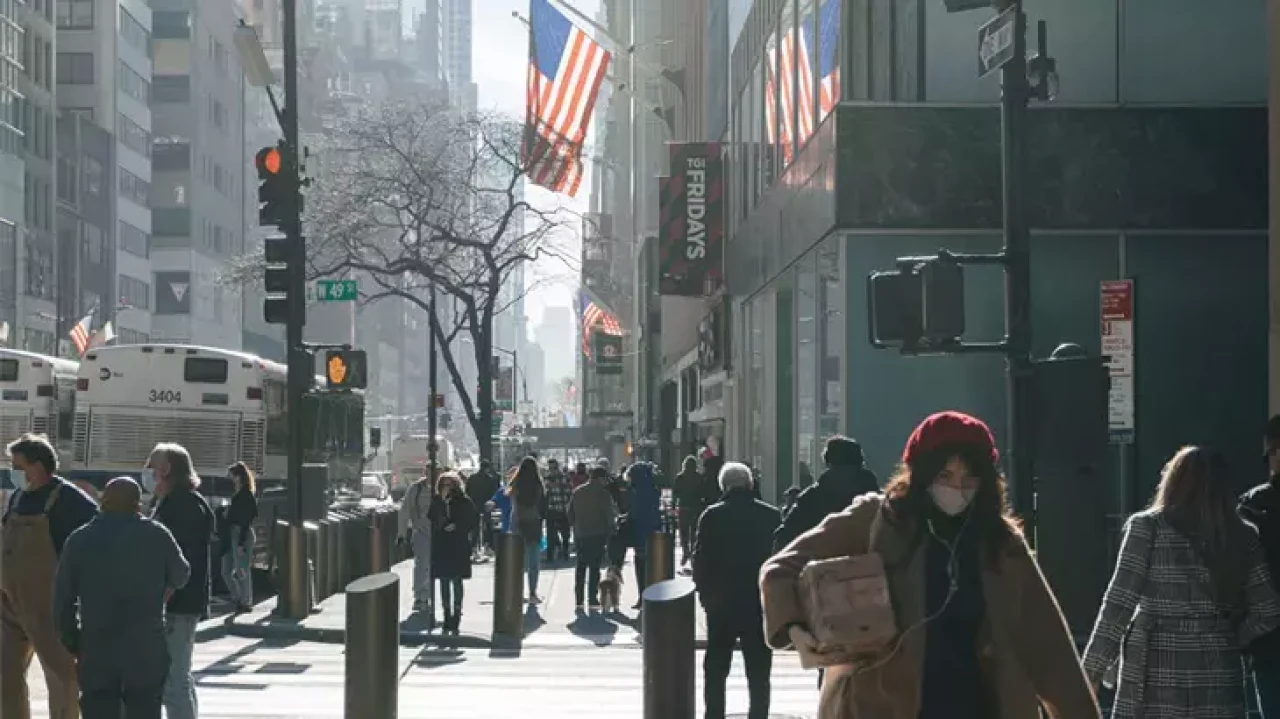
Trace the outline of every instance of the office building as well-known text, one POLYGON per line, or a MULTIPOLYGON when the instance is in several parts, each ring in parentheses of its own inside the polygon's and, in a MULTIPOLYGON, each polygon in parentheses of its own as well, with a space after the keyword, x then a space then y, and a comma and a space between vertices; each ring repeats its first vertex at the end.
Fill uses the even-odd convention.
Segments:
MULTIPOLYGON (((23 204, 20 223, 16 223, 17 287, 21 288, 16 304, 14 329, 10 333, 12 346, 52 355, 69 345, 61 344, 74 321, 67 310, 74 307, 75 293, 65 277, 60 277, 54 220, 56 139, 55 120, 57 111, 54 99, 55 80, 71 75, 72 70, 60 59, 55 63, 54 0, 33 0, 6 9, 4 14, 15 18, 22 44, 21 63, 16 76, 17 94, 21 96, 20 110, 23 204)), ((6 22, 6 35, 11 41, 14 37, 12 24, 6 22)), ((84 73, 82 62, 76 72, 84 73)))
POLYGON ((15 0, 0 0, 0 331, 0 345, 21 346, 25 326, 19 327, 21 287, 20 254, 25 233, 24 194, 23 103, 19 77, 25 73, 23 56, 24 36, 19 10, 22 5, 15 0))

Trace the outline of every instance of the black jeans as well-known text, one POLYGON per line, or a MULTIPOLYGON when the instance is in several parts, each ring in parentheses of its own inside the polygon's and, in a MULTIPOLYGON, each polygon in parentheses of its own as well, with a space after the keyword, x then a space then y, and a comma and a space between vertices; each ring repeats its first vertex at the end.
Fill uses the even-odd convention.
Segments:
POLYGON ((575 594, 576 604, 580 605, 584 604, 584 583, 585 585, 585 595, 591 604, 598 604, 599 588, 601 564, 604 558, 607 538, 603 537, 579 537, 577 539, 577 558, 575 570, 575 594))
POLYGON ((547 561, 554 561, 558 556, 566 560, 569 558, 570 544, 570 525, 566 514, 549 514, 546 518, 547 546, 547 561))
POLYGON ((707 619, 708 632, 704 666, 705 681, 704 686, 705 719, 725 719, 726 686, 732 663, 732 656, 736 641, 740 643, 747 676, 750 701, 749 719, 765 719, 769 716, 772 652, 765 642, 762 620, 759 615, 752 616, 728 612, 708 612, 707 619))
POLYGON ((161 719, 163 681, 147 686, 127 686, 117 681, 106 685, 82 688, 80 707, 83 719, 161 719))
POLYGON ((439 578, 441 604, 444 612, 447 617, 460 615, 463 602, 464 590, 463 580, 459 578, 439 578))

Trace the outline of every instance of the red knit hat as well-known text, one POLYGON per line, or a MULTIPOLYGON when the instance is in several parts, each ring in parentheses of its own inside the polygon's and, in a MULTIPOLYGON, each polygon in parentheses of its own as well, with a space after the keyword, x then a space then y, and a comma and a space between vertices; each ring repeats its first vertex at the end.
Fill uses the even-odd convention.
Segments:
POLYGON ((921 422, 908 438, 902 456, 903 463, 910 464, 922 454, 949 445, 969 445, 989 453, 993 465, 999 461, 999 453, 991 430, 983 421, 970 415, 955 411, 945 411, 931 415, 921 422))

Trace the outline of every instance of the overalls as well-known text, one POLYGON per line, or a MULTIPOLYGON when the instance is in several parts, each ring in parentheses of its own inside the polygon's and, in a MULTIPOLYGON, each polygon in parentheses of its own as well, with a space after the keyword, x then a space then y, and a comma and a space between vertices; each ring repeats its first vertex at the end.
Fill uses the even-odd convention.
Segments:
POLYGON ((78 715, 78 685, 75 659, 63 645, 54 628, 52 598, 58 557, 50 531, 48 514, 58 499, 61 485, 55 485, 41 515, 23 516, 12 513, 4 522, 0 535, 2 558, 0 562, 0 715, 6 719, 30 719, 30 700, 26 676, 33 654, 39 657, 47 683, 50 719, 75 719, 78 715))

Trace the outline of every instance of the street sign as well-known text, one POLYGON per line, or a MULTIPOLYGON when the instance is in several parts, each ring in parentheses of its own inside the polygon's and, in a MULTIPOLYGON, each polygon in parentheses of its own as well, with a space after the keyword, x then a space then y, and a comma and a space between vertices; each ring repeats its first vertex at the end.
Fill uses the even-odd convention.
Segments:
POLYGON ((499 411, 495 411, 492 415, 491 424, 491 432, 494 436, 500 434, 503 422, 503 413, 499 411))
POLYGON ((1019 5, 1014 4, 979 28, 978 35, 979 77, 985 77, 1001 67, 1013 57, 1015 25, 1017 20, 1019 5))
POLYGON ((328 302, 354 301, 358 295, 358 285, 355 279, 332 280, 322 279, 315 281, 315 297, 317 301, 328 302))

